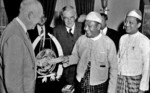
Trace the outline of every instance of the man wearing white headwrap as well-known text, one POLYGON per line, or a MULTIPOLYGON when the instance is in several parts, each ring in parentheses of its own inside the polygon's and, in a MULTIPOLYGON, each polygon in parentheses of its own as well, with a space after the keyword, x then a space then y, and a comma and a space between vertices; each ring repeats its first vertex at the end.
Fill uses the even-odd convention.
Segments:
POLYGON ((117 63, 116 50, 115 46, 113 42, 110 38, 106 36, 101 34, 100 31, 102 20, 102 18, 100 14, 96 12, 90 12, 86 17, 85 24, 84 28, 87 34, 80 36, 75 45, 71 56, 65 57, 66 61, 62 64, 65 66, 69 65, 78 64, 77 67, 77 73, 76 77, 78 85, 75 90, 79 90, 75 92, 78 93, 115 93, 116 86, 117 80, 117 63), (108 79, 109 77, 109 81, 108 79))
POLYGON ((150 53, 150 42, 148 38, 146 36, 139 32, 139 28, 141 25, 142 15, 141 11, 136 9, 136 10, 129 11, 126 16, 124 23, 124 27, 127 33, 128 34, 123 35, 120 40, 120 43, 118 55, 118 76, 117 93, 143 93, 149 89, 149 71, 150 53))

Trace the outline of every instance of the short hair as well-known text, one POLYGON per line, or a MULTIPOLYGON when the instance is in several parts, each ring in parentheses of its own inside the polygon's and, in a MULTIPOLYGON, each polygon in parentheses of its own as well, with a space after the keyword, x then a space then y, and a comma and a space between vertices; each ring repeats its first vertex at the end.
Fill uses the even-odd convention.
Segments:
POLYGON ((61 16, 63 16, 63 12, 69 10, 75 11, 74 12, 76 17, 76 11, 73 6, 67 5, 69 6, 64 6, 61 11, 61 16))
POLYGON ((105 18, 105 20, 108 20, 108 16, 106 14, 102 13, 99 14, 105 18))
POLYGON ((41 4, 38 0, 23 0, 20 6, 20 13, 26 14, 27 13, 31 11, 34 12, 39 12, 38 9, 43 6, 41 4))

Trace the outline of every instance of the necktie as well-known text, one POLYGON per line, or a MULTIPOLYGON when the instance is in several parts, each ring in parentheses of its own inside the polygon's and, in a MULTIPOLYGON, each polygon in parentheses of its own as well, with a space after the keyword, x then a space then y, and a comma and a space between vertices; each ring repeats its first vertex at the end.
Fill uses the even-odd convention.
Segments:
POLYGON ((73 30, 71 28, 69 29, 69 33, 72 37, 73 35, 73 33, 71 31, 73 30))
POLYGON ((41 25, 41 30, 40 35, 44 33, 43 27, 41 25))

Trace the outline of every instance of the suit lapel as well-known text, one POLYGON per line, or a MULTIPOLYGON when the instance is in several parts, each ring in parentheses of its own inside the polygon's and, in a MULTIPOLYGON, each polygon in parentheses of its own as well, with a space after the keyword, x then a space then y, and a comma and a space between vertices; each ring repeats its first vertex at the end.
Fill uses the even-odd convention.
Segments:
POLYGON ((109 36, 111 32, 111 30, 110 32, 108 27, 107 30, 106 35, 109 36))
POLYGON ((73 38, 76 39, 78 36, 78 32, 79 28, 78 30, 78 25, 79 24, 75 23, 75 26, 73 38))
POLYGON ((21 34, 18 36, 22 36, 19 38, 22 38, 24 41, 24 43, 27 47, 29 53, 30 53, 33 64, 35 65, 35 56, 31 42, 23 29, 18 22, 18 28, 21 29, 17 31, 20 31, 17 33, 21 34))

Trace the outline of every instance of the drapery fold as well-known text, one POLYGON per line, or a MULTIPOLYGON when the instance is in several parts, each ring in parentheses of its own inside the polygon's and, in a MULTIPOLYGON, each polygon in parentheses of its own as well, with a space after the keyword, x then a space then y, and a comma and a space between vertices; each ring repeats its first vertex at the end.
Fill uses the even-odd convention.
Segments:
POLYGON ((94 4, 95 0, 75 0, 75 2, 77 14, 79 16, 82 14, 88 14, 89 12, 94 10, 94 4))
MULTIPOLYGON (((6 12, 8 19, 8 24, 11 20, 12 22, 12 19, 18 16, 19 12, 20 4, 22 1, 23 0, 3 0, 6 12)), ((47 18, 46 25, 50 25, 53 18, 54 13, 55 9, 55 7, 57 0, 39 0, 41 3, 43 7, 46 18, 47 18)))
POLYGON ((8 17, 8 23, 13 20, 13 18, 17 17, 19 13, 20 4, 22 0, 3 0, 4 5, 7 17, 8 17))
POLYGON ((50 26, 52 20, 54 15, 55 9, 56 4, 57 0, 39 0, 41 3, 43 7, 45 16, 47 19, 45 24, 46 26, 50 26))

